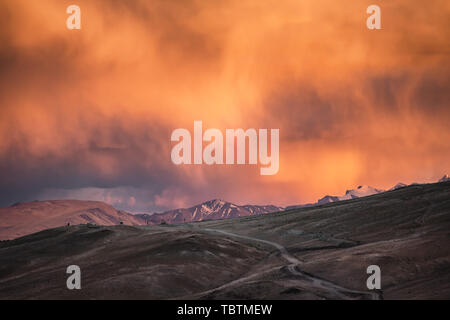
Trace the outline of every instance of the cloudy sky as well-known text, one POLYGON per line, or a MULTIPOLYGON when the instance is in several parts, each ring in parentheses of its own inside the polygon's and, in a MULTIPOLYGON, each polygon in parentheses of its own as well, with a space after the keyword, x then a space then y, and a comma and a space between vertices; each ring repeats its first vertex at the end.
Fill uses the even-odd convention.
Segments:
POLYGON ((0 207, 19 201, 72 198, 101 200, 134 212, 161 210, 192 205, 213 198, 221 198, 241 204, 247 203, 288 205, 315 201, 326 194, 342 194, 348 189, 365 183, 378 188, 388 188, 400 181, 407 183, 434 181, 450 170, 450 5, 447 0, 414 1, 408 0, 282 0, 238 0, 216 1, 196 0, 152 1, 86 0, 57 1, 1 0, 0 5, 0 207), (204 128, 280 128, 280 169, 276 176, 260 176, 258 166, 174 166, 170 159, 170 133, 177 128, 192 129, 194 120, 202 120, 204 128), (382 30, 371 31, 366 28, 366 9, 371 3, 381 6, 382 30), (79 4, 82 14, 82 30, 66 29, 66 6, 79 4))

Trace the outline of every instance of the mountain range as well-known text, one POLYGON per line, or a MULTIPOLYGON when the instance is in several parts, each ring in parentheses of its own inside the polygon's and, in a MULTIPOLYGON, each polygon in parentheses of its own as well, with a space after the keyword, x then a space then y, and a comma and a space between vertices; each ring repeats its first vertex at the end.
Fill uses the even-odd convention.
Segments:
MULTIPOLYGON (((400 182, 393 187, 387 190, 379 189, 366 185, 359 186, 355 189, 347 190, 344 195, 340 196, 335 196, 327 195, 320 199, 316 203, 312 203, 288 206, 284 209, 289 210, 305 207, 307 207, 329 203, 345 200, 355 199, 381 193, 389 191, 392 191, 409 186, 404 183, 400 182)), ((442 182, 450 181, 448 174, 445 174, 442 178, 437 181, 442 182)), ((413 183, 409 185, 414 185, 418 183, 413 183)))
POLYGON ((12 239, 43 230, 65 225, 91 224, 96 225, 117 225, 121 224, 137 226, 142 225, 171 224, 209 220, 213 220, 264 214, 283 210, 282 207, 273 206, 245 205, 241 206, 221 200, 216 199, 188 208, 182 208, 154 214, 133 214, 119 210, 106 203, 95 201, 71 200, 36 201, 15 204, 6 208, 0 208, 0 240, 12 239))
POLYGON ((158 224, 165 223, 169 224, 189 222, 209 220, 225 219, 239 217, 264 214, 274 212, 281 211, 285 208, 271 205, 245 205, 241 206, 219 199, 214 199, 189 208, 184 208, 166 211, 162 213, 148 214, 138 214, 137 216, 144 220, 149 224, 158 224))
MULTIPOLYGON (((271 205, 238 205, 219 199, 210 200, 188 208, 181 208, 153 214, 133 214, 119 210, 106 203, 95 201, 71 200, 36 201, 15 204, 6 208, 0 208, 0 240, 12 239, 43 230, 69 224, 73 225, 84 224, 107 225, 116 225, 121 224, 138 226, 143 225, 175 224, 260 215, 275 212, 325 204, 345 200, 355 199, 407 187, 407 184, 399 183, 389 190, 378 189, 365 185, 359 186, 355 189, 347 190, 343 196, 333 196, 327 195, 314 203, 283 207, 271 205)), ((445 175, 438 182, 450 181, 449 175, 445 175)))
POLYGON ((366 197, 257 216, 166 225, 142 226, 116 225, 103 226, 88 224, 61 226, 25 236, 11 241, 0 241, 0 300, 37 299, 104 299, 115 300, 119 299, 222 300, 347 300, 397 300, 450 299, 450 261, 449 238, 450 218, 450 181, 441 183, 417 184, 366 197), (67 290, 67 267, 73 264, 81 267, 81 290, 67 290), (381 288, 377 290, 368 289, 368 265, 381 266, 381 288))

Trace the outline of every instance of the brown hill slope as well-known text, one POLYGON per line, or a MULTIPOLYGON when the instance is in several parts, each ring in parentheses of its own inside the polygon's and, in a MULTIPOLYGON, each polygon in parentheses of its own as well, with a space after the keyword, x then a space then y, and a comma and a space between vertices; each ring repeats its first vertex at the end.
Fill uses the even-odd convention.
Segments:
POLYGON ((105 203, 93 201, 63 200, 57 200, 53 201, 38 201, 23 203, 19 203, 9 207, 0 209, 0 240, 13 239, 28 234, 47 229, 66 225, 69 223, 73 225, 78 224, 94 223, 100 225, 116 225, 122 223, 129 225, 139 225, 147 223, 144 220, 129 213, 117 210, 111 206, 105 203))

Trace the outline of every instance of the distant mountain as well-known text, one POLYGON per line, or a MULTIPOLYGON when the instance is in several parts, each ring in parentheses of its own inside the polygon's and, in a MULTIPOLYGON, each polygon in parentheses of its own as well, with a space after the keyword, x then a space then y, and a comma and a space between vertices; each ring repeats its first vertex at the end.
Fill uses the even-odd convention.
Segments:
MULTIPOLYGON (((320 199, 316 203, 312 203, 301 205, 295 205, 286 207, 287 210, 299 208, 325 204, 345 200, 354 199, 384 192, 386 190, 374 188, 370 186, 365 185, 361 185, 354 189, 347 190, 345 194, 341 196, 335 196, 327 195, 320 199)), ((400 187, 400 184, 397 184, 396 187, 400 187)))
POLYGON ((94 201, 64 200, 58 200, 54 201, 38 201, 23 203, 19 203, 9 207, 0 209, 0 240, 13 239, 28 234, 51 228, 62 226, 70 223, 71 225, 92 223, 100 225, 116 225, 121 223, 129 225, 141 225, 146 224, 145 220, 126 212, 117 210, 106 203, 94 201))
POLYGON ((317 204, 323 204, 333 202, 358 198, 367 196, 379 193, 386 191, 385 190, 373 188, 373 187, 365 185, 361 186, 359 186, 355 189, 347 190, 344 196, 330 196, 328 195, 318 200, 317 204))
POLYGON ((6 208, 0 208, 0 240, 8 240, 47 229, 62 226, 69 224, 74 225, 91 223, 98 225, 117 225, 121 223, 128 225, 147 225, 160 224, 164 222, 168 224, 207 220, 224 219, 238 217, 264 214, 283 210, 285 208, 269 205, 265 206, 251 205, 238 206, 232 203, 216 199, 198 205, 190 208, 177 209, 155 214, 131 214, 124 211, 117 210, 106 203, 94 201, 67 200, 41 201, 18 203, 6 208))
MULTIPOLYGON (((269 205, 244 205, 240 206, 226 201, 217 199, 208 201, 192 207, 176 209, 160 213, 148 214, 131 214, 124 211, 117 210, 106 203, 95 201, 66 200, 44 201, 38 201, 16 204, 6 208, 0 208, 0 240, 12 239, 42 230, 70 224, 74 225, 91 223, 99 225, 116 225, 122 223, 128 225, 149 225, 165 223, 169 224, 208 220, 226 219, 237 217, 260 215, 268 213, 313 206, 345 200, 359 198, 387 191, 364 185, 353 189, 347 190, 345 194, 341 196, 326 195, 315 203, 302 204, 285 207, 269 205)), ((398 183, 388 192, 409 186, 403 183, 398 183)), ((450 181, 450 177, 446 174, 437 182, 445 182, 450 181)))
POLYGON ((326 196, 322 198, 317 201, 317 204, 324 204, 338 201, 342 200, 337 196, 334 196, 326 195, 326 196))
MULTIPOLYGON (((359 198, 388 191, 392 191, 412 185, 418 185, 418 183, 413 183, 409 185, 400 182, 393 187, 387 190, 380 189, 374 188, 370 186, 365 185, 359 186, 355 189, 347 190, 344 196, 333 196, 327 195, 320 199, 316 203, 312 203, 288 206, 284 209, 288 210, 301 208, 324 204, 344 200, 359 198)), ((450 177, 446 174, 437 182, 445 182, 450 181, 450 177)))
POLYGON ((409 185, 399 182, 401 183, 398 183, 393 187, 390 189, 388 190, 391 191, 395 190, 406 187, 409 185))
POLYGON ((349 190, 347 190, 345 195, 340 197, 339 196, 340 200, 344 200, 358 198, 368 196, 375 194, 382 193, 380 192, 385 192, 385 190, 371 187, 372 186, 362 185, 364 186, 359 186, 355 189, 349 190))
POLYGON ((225 219, 238 217, 258 215, 285 210, 283 209, 285 208, 271 205, 245 205, 241 206, 219 199, 214 199, 189 208, 184 208, 167 211, 162 213, 148 214, 137 214, 138 217, 145 220, 150 224, 158 224, 165 223, 169 224, 209 220, 225 219))

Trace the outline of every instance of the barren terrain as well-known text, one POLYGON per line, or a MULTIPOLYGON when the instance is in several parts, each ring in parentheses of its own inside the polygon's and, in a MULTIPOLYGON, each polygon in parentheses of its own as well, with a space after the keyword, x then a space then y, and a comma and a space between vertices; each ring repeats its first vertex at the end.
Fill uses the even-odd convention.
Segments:
POLYGON ((436 184, 416 185, 367 197, 258 216, 166 226, 101 226, 87 225, 65 226, 47 230, 10 241, 0 242, 0 299, 44 299, 48 298, 67 299, 116 299, 120 298, 159 299, 418 299, 450 299, 450 181, 436 184), (82 272, 82 290, 71 290, 66 289, 66 267, 73 264, 79 265, 82 272), (382 290, 369 291, 366 286, 366 267, 374 264, 381 267, 382 290))

